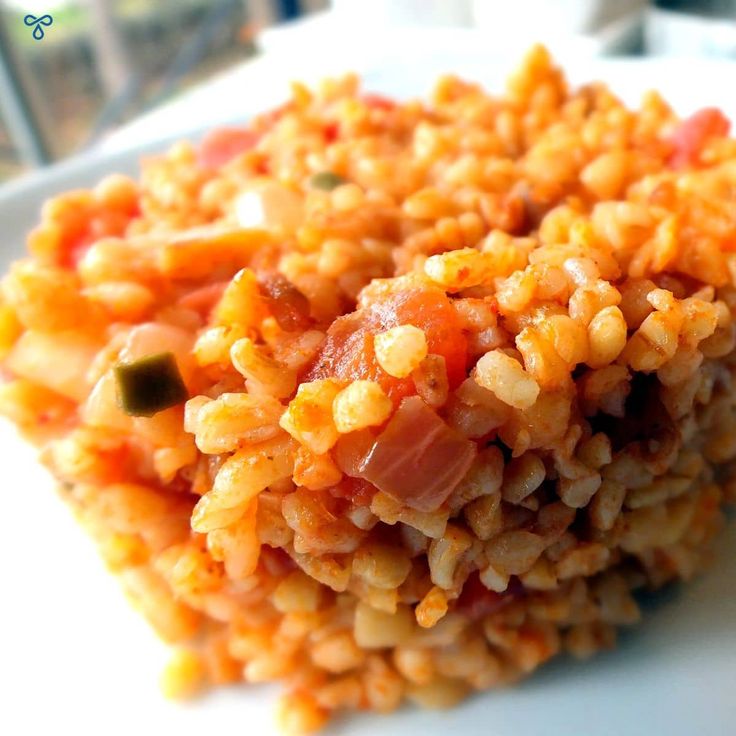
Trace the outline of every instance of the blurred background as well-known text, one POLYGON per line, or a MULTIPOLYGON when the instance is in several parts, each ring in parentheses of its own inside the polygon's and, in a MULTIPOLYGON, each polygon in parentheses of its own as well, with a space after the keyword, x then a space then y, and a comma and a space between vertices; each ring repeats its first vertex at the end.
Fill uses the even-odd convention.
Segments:
MULTIPOLYGON (((330 68, 359 68, 366 59, 382 55, 389 38, 409 47, 414 43, 475 50, 488 58, 521 54, 533 41, 542 40, 556 53, 578 57, 666 55, 736 58, 736 0, 475 0, 132 0, 0 0, 0 184, 31 170, 96 147, 134 147, 192 130, 213 95, 243 97, 242 111, 247 111, 248 89, 228 82, 263 59, 279 60, 295 79, 314 60, 322 60, 330 68)), ((267 73, 258 74, 259 83, 268 84, 267 73)))

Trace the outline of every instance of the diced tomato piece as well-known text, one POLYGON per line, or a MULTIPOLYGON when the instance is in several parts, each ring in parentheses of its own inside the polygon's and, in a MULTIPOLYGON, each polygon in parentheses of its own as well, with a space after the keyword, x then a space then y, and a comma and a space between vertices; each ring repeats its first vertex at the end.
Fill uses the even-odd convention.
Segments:
POLYGON ((131 449, 125 442, 109 448, 95 448, 95 465, 85 473, 85 482, 100 484, 109 484, 129 481, 135 479, 132 469, 135 465, 135 458, 131 449))
POLYGON ((446 294, 440 290, 417 290, 402 292, 386 302, 378 302, 374 308, 380 317, 379 323, 383 330, 402 324, 412 324, 423 330, 426 334, 429 353, 445 356, 449 383, 452 389, 466 378, 467 342, 459 317, 446 294))
POLYGON ((670 165, 675 168, 698 164, 701 152, 709 139, 716 137, 723 137, 728 135, 730 128, 730 120, 717 108, 710 107, 701 109, 682 122, 673 135, 672 140, 674 148, 669 160, 670 165))
POLYGON ((335 141, 339 136, 339 123, 335 122, 327 123, 323 128, 323 134, 326 142, 331 143, 335 141))
POLYGON ((95 240, 107 237, 115 237, 124 235, 130 221, 140 214, 138 210, 134 210, 127 212, 108 210, 103 208, 98 211, 94 217, 89 223, 88 228, 88 232, 91 238, 95 240))
POLYGON ((135 459, 128 448, 120 448, 120 449, 97 454, 97 466, 95 470, 90 472, 89 482, 104 486, 110 484, 128 482, 137 480, 131 469, 134 465, 135 459))
POLYGON ((327 337, 314 363, 305 376, 305 380, 314 380, 332 376, 347 380, 356 380, 362 378, 369 380, 378 380, 386 376, 385 386, 392 381, 380 368, 375 357, 372 327, 359 311, 336 319, 328 330, 327 337))
POLYGON ((328 330, 327 339, 304 380, 333 377, 348 381, 361 379, 377 381, 397 405, 404 396, 415 393, 412 377, 397 379, 387 374, 379 365, 374 351, 374 335, 401 324, 411 324, 423 330, 427 338, 429 353, 442 355, 445 359, 450 387, 454 388, 466 377, 467 343, 457 314, 445 293, 438 289, 414 288, 388 295, 365 308, 337 319, 328 330))
POLYGON ((55 215, 53 219, 54 224, 58 229, 60 236, 56 256, 58 264, 65 268, 75 268, 95 239, 92 225, 98 214, 94 205, 74 202, 55 215))
POLYGON ((474 571, 468 578, 457 601, 456 609, 462 612, 472 619, 478 619, 491 614, 500 609, 504 604, 504 598, 502 594, 490 590, 481 582, 478 571, 474 571))
POLYGON ((254 127, 259 131, 269 129, 294 107, 293 101, 289 100, 270 110, 257 116, 254 121, 254 127))
POLYGON ((396 108, 396 102, 385 96, 374 93, 366 93, 361 98, 364 103, 370 107, 385 110, 392 110, 396 108))
POLYGON ((124 235, 130 221, 137 216, 137 212, 128 213, 103 211, 101 212, 92 212, 81 228, 75 228, 64 232, 62 241, 58 256, 59 265, 65 268, 75 269, 92 245, 98 240, 107 237, 118 237, 124 235))
POLYGON ((179 305, 186 309, 190 309, 206 317, 222 297, 223 293, 229 282, 227 281, 219 281, 198 288, 191 291, 178 300, 179 305))
POLYGON ((245 128, 223 127, 209 132, 205 135, 200 144, 198 152, 198 162, 203 168, 215 169, 220 167, 239 155, 253 148, 257 143, 260 137, 258 133, 245 128))
POLYGON ((521 582, 515 575, 511 577, 506 591, 499 593, 490 590, 481 582, 479 572, 475 571, 470 574, 464 585, 456 605, 456 610, 460 611, 472 619, 476 620, 492 614, 496 612, 515 599, 525 595, 525 591, 521 582))
POLYGON ((76 269, 78 265, 94 241, 94 238, 86 234, 76 240, 64 245, 59 253, 59 265, 65 268, 76 269))

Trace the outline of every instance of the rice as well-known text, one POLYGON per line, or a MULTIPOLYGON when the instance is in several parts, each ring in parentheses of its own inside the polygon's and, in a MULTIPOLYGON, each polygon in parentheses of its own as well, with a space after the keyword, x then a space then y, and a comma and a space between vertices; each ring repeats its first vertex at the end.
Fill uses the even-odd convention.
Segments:
POLYGON ((722 505, 735 497, 736 293, 736 145, 720 112, 706 108, 683 122, 655 92, 629 111, 600 83, 571 90, 543 48, 532 49, 500 98, 452 76, 439 80, 430 105, 362 94, 354 77, 327 81, 314 91, 296 84, 290 102, 241 129, 215 132, 196 147, 184 142, 145 163, 140 181, 112 175, 92 189, 66 193, 48 202, 28 240, 30 254, 4 277, 0 301, 1 411, 41 448, 68 501, 139 610, 176 649, 161 686, 170 697, 189 697, 211 684, 282 679, 288 691, 277 711, 280 724, 290 734, 319 729, 336 710, 391 711, 405 701, 446 708, 472 692, 514 683, 563 650, 583 658, 615 644, 616 628, 639 620, 635 590, 692 578, 708 558, 709 543, 723 522, 722 505), (163 381, 161 354, 174 366, 189 397, 146 412, 127 411, 120 370, 163 381))

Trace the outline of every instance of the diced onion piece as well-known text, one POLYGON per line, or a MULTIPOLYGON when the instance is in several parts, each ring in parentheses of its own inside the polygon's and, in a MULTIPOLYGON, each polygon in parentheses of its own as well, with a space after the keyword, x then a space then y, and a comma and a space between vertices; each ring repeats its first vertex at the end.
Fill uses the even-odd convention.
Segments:
POLYGON ((360 467, 360 475, 392 498, 416 510, 428 512, 436 510, 447 498, 468 470, 477 452, 476 445, 452 429, 419 397, 413 396, 404 399, 383 432, 379 435, 369 453, 360 467))
POLYGON ((304 219, 303 202, 301 197, 298 193, 275 181, 265 180, 256 182, 236 199, 234 206, 236 220, 243 227, 249 228, 253 227, 282 228, 288 231, 293 231, 301 225, 304 219))
POLYGON ((133 432, 133 418, 123 412, 118 403, 116 382, 112 367, 100 377, 82 408, 82 418, 85 423, 92 426, 109 428, 127 432, 133 432))
POLYGON ((85 376, 100 346, 85 336, 71 332, 43 333, 30 330, 24 333, 17 341, 6 359, 5 366, 16 376, 30 380, 75 401, 81 401, 89 394, 90 386, 85 376))
POLYGON ((346 475, 354 477, 359 476, 361 466, 370 452, 375 441, 374 432, 367 428, 340 436, 334 448, 334 458, 337 465, 346 475))
POLYGON ((672 137, 673 151, 669 163, 675 168, 696 164, 699 160, 701 151, 711 138, 727 136, 730 128, 730 122, 720 109, 711 107, 698 110, 679 124, 672 137))

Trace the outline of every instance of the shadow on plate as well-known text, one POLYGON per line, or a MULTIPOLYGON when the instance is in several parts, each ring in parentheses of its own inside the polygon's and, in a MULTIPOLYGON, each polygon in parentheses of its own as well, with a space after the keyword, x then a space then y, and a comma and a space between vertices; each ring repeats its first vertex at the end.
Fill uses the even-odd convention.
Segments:
POLYGON ((714 546, 714 556, 709 568, 690 582, 672 584, 656 591, 642 591, 636 597, 642 612, 641 621, 636 625, 619 629, 616 648, 582 661, 565 656, 555 659, 518 686, 525 689, 543 688, 562 677, 571 679, 588 678, 594 670, 598 676, 607 668, 616 669, 637 667, 637 662, 665 656, 673 646, 680 651, 692 649, 694 654, 699 654, 718 643, 725 636, 731 636, 736 628, 736 597, 732 594, 736 587, 736 521, 731 514, 729 521, 714 546))
POLYGON ((660 590, 643 592, 636 596, 642 610, 642 619, 637 625, 619 630, 616 648, 583 661, 566 656, 558 657, 513 688, 479 693, 454 710, 428 713, 405 706, 392 716, 351 715, 337 720, 324 732, 325 736, 349 736, 371 732, 384 721, 387 727, 385 733, 413 733, 415 727, 421 729, 429 720, 443 723, 450 734, 456 727, 469 736, 476 731, 467 731, 467 713, 488 709, 488 717, 505 714, 510 709, 561 697, 561 693, 585 689, 594 681, 604 688, 608 682, 637 677, 643 670, 660 665, 666 670, 672 663, 679 668, 685 662, 708 657, 725 639, 732 637, 736 624, 736 520, 731 514, 729 522, 716 542, 712 564, 707 571, 689 583, 669 585, 660 590))

